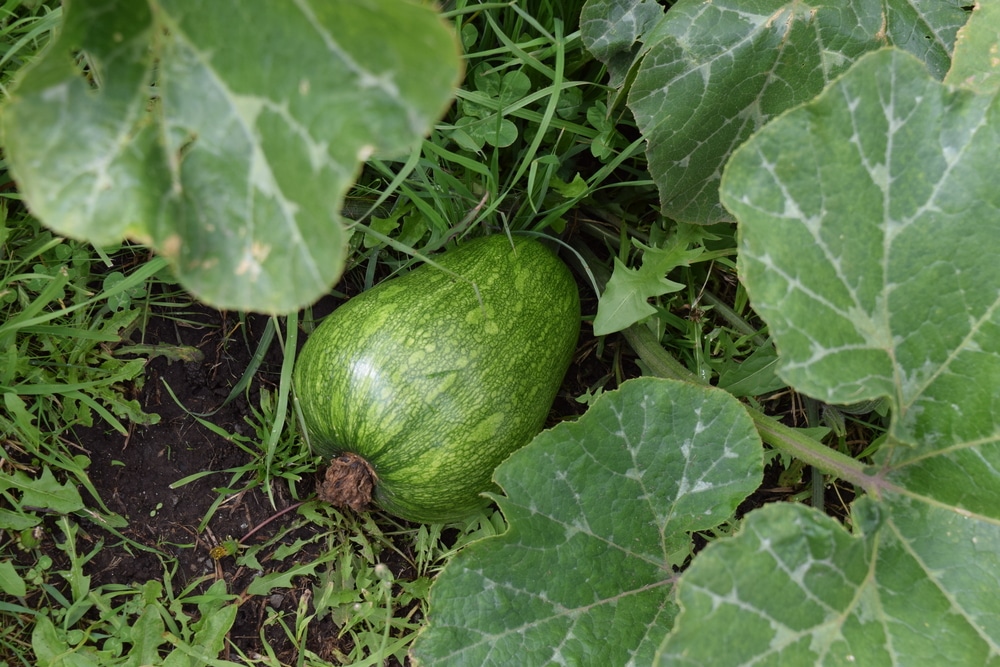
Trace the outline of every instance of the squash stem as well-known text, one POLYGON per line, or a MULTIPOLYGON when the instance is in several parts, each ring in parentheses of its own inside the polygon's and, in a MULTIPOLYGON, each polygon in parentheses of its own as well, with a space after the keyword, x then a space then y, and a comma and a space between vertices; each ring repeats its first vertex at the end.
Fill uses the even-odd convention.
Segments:
MULTIPOLYGON (((866 464, 833 449, 795 429, 785 426, 772 417, 745 406, 753 420, 760 436, 765 443, 827 473, 872 492, 877 491, 878 480, 866 472, 866 464)), ((625 339, 654 376, 687 382, 704 386, 709 384, 690 370, 663 348, 656 336, 644 325, 640 323, 631 326, 622 332, 625 339)), ((607 270, 585 246, 580 243, 577 247, 602 289, 608 280, 607 270)))
POLYGON ((877 485, 877 480, 866 472, 867 465, 839 452, 808 436, 796 429, 791 428, 756 410, 747 408, 763 441, 776 449, 782 450, 795 458, 836 477, 873 492, 877 485))

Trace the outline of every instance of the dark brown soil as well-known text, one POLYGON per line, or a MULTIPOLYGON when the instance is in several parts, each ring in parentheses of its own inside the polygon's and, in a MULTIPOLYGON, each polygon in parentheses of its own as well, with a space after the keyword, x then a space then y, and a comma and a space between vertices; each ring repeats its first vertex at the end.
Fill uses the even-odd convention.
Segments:
MULTIPOLYGON (((250 463, 253 456, 230 440, 202 424, 192 413, 214 413, 204 419, 228 434, 253 435, 251 401, 257 401, 262 387, 275 391, 281 359, 276 345, 270 350, 248 394, 224 402, 243 374, 266 325, 266 318, 251 316, 241 322, 235 316, 203 308, 184 319, 200 321, 200 326, 176 326, 172 320, 154 318, 145 332, 144 343, 194 346, 204 354, 203 361, 186 363, 159 357, 150 360, 139 399, 145 411, 160 415, 159 423, 149 426, 132 426, 127 437, 107 428, 77 429, 79 444, 92 460, 89 476, 108 508, 129 520, 122 534, 150 551, 138 550, 97 529, 87 530, 92 539, 104 538, 105 545, 87 566, 94 585, 139 583, 164 577, 160 553, 176 560, 175 591, 200 578, 204 589, 219 577, 226 579, 228 592, 241 594, 259 573, 237 567, 233 558, 212 559, 209 551, 228 538, 241 538, 270 517, 297 502, 283 482, 272 484, 274 507, 261 487, 241 492, 253 478, 247 474, 229 494, 224 490, 232 481, 228 471, 250 463), (204 532, 198 529, 221 493, 227 497, 210 517, 204 532), (219 471, 178 486, 177 481, 207 471, 219 471)), ((300 587, 267 597, 242 596, 239 614, 228 639, 248 656, 262 651, 260 635, 268 607, 293 613, 311 583, 304 581, 300 587)), ((282 662, 295 663, 294 649, 277 627, 270 627, 265 633, 282 662)), ((309 648, 329 658, 337 630, 327 618, 325 632, 316 627, 311 634, 318 644, 309 648), (319 639, 325 635, 330 641, 325 645, 319 639)), ((255 534, 253 540, 265 540, 297 520, 292 511, 255 534)), ((297 554, 298 563, 317 558, 316 546, 307 547, 297 554)), ((315 530, 307 525, 284 537, 287 542, 315 530)), ((287 559, 265 570, 287 570, 294 562, 287 559)), ((298 492, 310 494, 314 485, 307 479, 298 492)), ((265 555, 258 559, 267 568, 265 555)))

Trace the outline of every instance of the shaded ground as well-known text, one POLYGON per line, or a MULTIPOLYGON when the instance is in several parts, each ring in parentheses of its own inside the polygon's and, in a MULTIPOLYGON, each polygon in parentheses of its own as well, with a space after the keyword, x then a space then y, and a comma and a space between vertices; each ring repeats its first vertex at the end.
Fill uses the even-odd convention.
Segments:
MULTIPOLYGON (((205 355, 201 362, 171 361, 160 355, 147 364, 146 380, 138 398, 145 411, 160 415, 160 423, 149 426, 133 425, 127 437, 107 428, 78 430, 79 442, 92 459, 90 478, 108 507, 130 521, 123 533, 133 541, 177 559, 177 573, 173 586, 178 590, 202 576, 206 587, 219 577, 226 578, 228 591, 241 594, 258 573, 237 566, 232 558, 212 559, 210 550, 228 537, 241 537, 276 513, 294 503, 284 483, 273 484, 275 507, 259 488, 229 496, 213 513, 205 531, 197 530, 219 496, 217 489, 230 484, 231 470, 249 463, 252 456, 230 440, 197 421, 191 413, 216 412, 206 419, 224 432, 252 437, 251 407, 243 394, 225 404, 231 389, 244 373, 267 322, 264 317, 251 317, 242 322, 227 314, 201 308, 193 319, 202 326, 178 326, 170 319, 153 319, 146 331, 144 343, 194 346, 205 355), (205 471, 218 471, 172 489, 176 482, 205 471)), ((94 585, 139 583, 163 577, 163 564, 155 553, 134 550, 107 535, 105 547, 88 564, 94 585)), ((293 612, 304 589, 266 597, 246 597, 229 639, 251 656, 260 650, 260 631, 267 605, 293 612)), ((276 381, 280 360, 274 345, 249 392, 255 401, 261 387, 276 381)), ((256 537, 265 538, 296 518, 293 512, 263 529, 256 537)), ((317 556, 305 550, 298 557, 304 562, 317 556)), ((281 659, 292 657, 281 653, 280 636, 275 637, 281 659)), ((302 491, 309 494, 312 481, 306 480, 302 491)), ((276 563, 278 569, 288 569, 290 562, 276 563)), ((330 653, 317 645, 317 654, 330 653)), ((336 635, 331 624, 329 636, 336 635)))

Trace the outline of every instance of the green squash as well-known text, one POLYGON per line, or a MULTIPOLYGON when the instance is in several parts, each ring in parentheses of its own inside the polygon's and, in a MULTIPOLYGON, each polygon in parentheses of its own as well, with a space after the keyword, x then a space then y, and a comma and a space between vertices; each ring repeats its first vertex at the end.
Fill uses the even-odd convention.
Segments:
POLYGON ((474 240, 433 258, 440 268, 426 264, 401 277, 387 281, 346 302, 324 320, 304 345, 294 371, 296 393, 314 450, 332 460, 319 496, 337 505, 361 509, 371 501, 392 514, 412 521, 447 522, 464 518, 488 504, 482 493, 497 490, 491 481, 494 468, 541 430, 575 350, 580 324, 579 293, 569 269, 545 246, 530 237, 497 235, 474 240))

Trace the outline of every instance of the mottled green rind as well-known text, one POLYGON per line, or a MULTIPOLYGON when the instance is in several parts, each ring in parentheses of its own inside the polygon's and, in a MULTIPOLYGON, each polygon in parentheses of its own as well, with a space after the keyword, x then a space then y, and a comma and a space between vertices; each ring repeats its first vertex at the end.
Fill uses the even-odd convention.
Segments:
POLYGON ((367 459, 377 474, 374 502, 390 513, 412 521, 441 522, 461 519, 487 504, 482 492, 496 490, 490 479, 496 466, 540 431, 573 355, 579 332, 580 314, 578 289, 568 269, 547 247, 529 237, 496 235, 471 241, 434 259, 439 266, 464 278, 459 279, 429 264, 353 298, 331 314, 308 339, 295 366, 295 384, 313 446, 320 454, 331 458, 349 450, 367 459))

